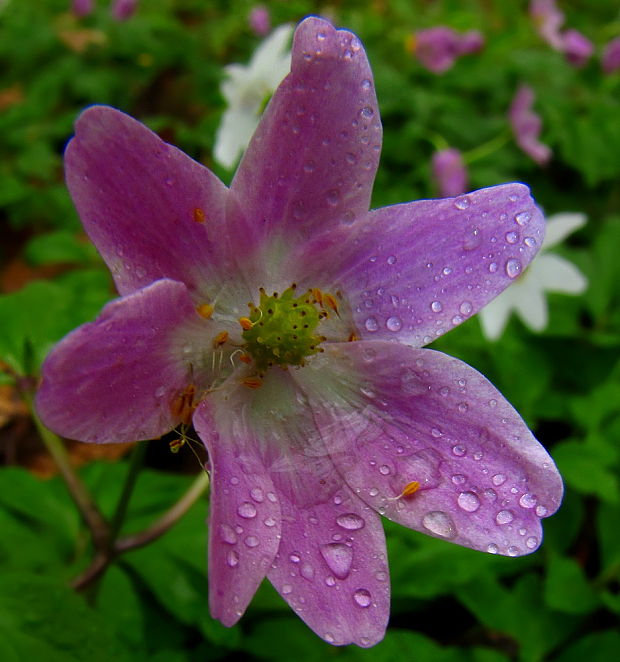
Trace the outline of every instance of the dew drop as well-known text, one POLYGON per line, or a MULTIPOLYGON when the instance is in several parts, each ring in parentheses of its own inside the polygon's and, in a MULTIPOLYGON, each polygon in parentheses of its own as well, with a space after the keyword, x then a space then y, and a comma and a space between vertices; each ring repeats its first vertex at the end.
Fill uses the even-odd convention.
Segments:
POLYGON ((527 509, 530 509, 535 507, 537 503, 537 499, 535 495, 528 493, 524 493, 519 500, 520 506, 527 509))
POLYGON ((239 557, 238 553, 234 550, 229 550, 226 557, 226 562, 228 566, 232 568, 237 566, 239 562, 239 557))
POLYGON ((528 537, 526 540, 526 546, 530 549, 534 549, 538 546, 538 541, 536 537, 528 537))
POLYGON ((432 302, 430 307, 433 312, 438 313, 442 311, 443 310, 443 306, 441 302, 437 300, 436 300, 432 302))
POLYGON ((309 161, 305 163, 304 162, 303 168, 306 173, 311 173, 315 171, 316 167, 315 162, 313 161, 309 161))
POLYGON ((518 225, 523 226, 527 225, 531 219, 531 214, 527 212, 521 212, 516 215, 514 220, 518 225))
POLYGON ((369 494, 371 497, 375 497, 379 494, 379 490, 375 487, 374 487, 369 490, 369 494))
POLYGON ((334 495, 333 501, 335 505, 339 505, 342 504, 343 500, 342 496, 340 495, 336 495, 335 497, 334 495))
POLYGON ((518 547, 514 546, 510 546, 509 548, 508 546, 507 552, 508 556, 515 557, 519 555, 520 551, 518 547))
POLYGON ((293 563, 299 563, 301 559, 301 555, 297 552, 292 552, 289 556, 289 560, 293 563))
POLYGON ((463 492, 459 494, 457 501, 458 504, 461 509, 467 512, 474 512, 478 510, 480 506, 480 502, 478 496, 473 492, 469 491, 467 492, 463 492))
POLYGON ((391 255, 387 257, 386 261, 388 265, 392 265, 396 263, 397 259, 396 256, 392 255, 391 255))
POLYGON ((463 402, 462 402, 457 405, 458 412, 464 413, 467 412, 469 407, 467 403, 463 402))
POLYGON ((258 546, 260 542, 258 538, 258 537, 252 535, 245 537, 244 542, 248 548, 254 548, 258 546))
POLYGON ((292 586, 288 584, 284 584, 282 587, 282 594, 287 595, 291 593, 292 591, 292 586))
POLYGON ((531 248, 535 247, 537 243, 535 238, 530 236, 526 236, 524 240, 525 245, 531 248))
POLYGON ((262 503, 264 499, 263 489, 256 487, 250 491, 250 495, 252 499, 258 503, 262 503))
POLYGON ((515 231, 511 231, 505 234, 506 243, 513 244, 517 243, 517 242, 519 238, 519 234, 515 231))
POLYGON ((370 332, 374 332, 378 330, 379 326, 377 319, 374 317, 368 317, 365 322, 365 326, 366 330, 370 332))
MULTIPOLYGON (((327 632, 323 637, 325 641, 331 644, 332 644, 335 642, 335 638, 334 637, 331 633, 327 632)), ((345 55, 346 53, 348 51, 345 51, 345 55)))
POLYGON ((401 318, 394 316, 388 318, 386 322, 386 326, 390 331, 395 332, 399 331, 402 327, 402 323, 401 318))
POLYGON ((466 477, 462 474, 454 474, 451 478, 452 482, 456 485, 460 485, 464 483, 466 481, 466 477))
POLYGON ((263 521, 264 525, 271 528, 271 527, 275 526, 277 522, 276 521, 274 518, 270 517, 268 517, 263 521))
POLYGON ((381 465, 379 468, 379 472, 383 475, 389 475, 390 473, 390 468, 386 465, 381 465))
POLYGON ((366 608, 370 606, 372 602, 372 597, 370 592, 366 589, 359 589, 354 592, 353 597, 354 601, 356 605, 362 608, 366 608))
POLYGON ((498 269, 498 266, 496 262, 491 262, 488 267, 488 271, 491 273, 496 273, 498 269))
POLYGON ((454 207, 459 210, 463 210, 467 209, 470 205, 470 201, 469 200, 466 196, 462 196, 455 199, 454 203, 454 207))
POLYGON ((513 521, 514 517, 513 513, 509 510, 500 510, 496 516, 496 520, 497 524, 502 525, 507 524, 513 521))
POLYGON ((448 539, 455 537, 456 533, 456 529, 452 520, 448 514, 442 511, 432 511, 425 514, 422 521, 423 526, 435 535, 448 539))
POLYGON ((246 519, 250 519, 255 517, 257 513, 256 508, 252 503, 248 502, 244 502, 238 507, 237 511, 240 516, 246 519))
POLYGON ((237 543, 237 536, 235 532, 232 527, 226 524, 220 524, 220 534, 221 540, 225 543, 232 545, 237 543))
POLYGON ((451 267, 447 267, 447 266, 443 268, 442 273, 446 276, 450 275, 452 272, 453 271, 451 267))
POLYGON ((327 565, 336 577, 340 579, 345 579, 350 573, 353 557, 353 550, 343 543, 329 543, 321 546, 320 549, 321 554, 327 565))
POLYGON ((334 577, 330 575, 324 579, 326 585, 331 587, 335 585, 336 583, 336 581, 334 577))
POLYGON ((368 119, 372 117, 374 115, 374 111, 371 107, 367 106, 363 107, 360 111, 360 115, 364 118, 368 119))
POLYGON ((537 516, 542 518, 546 516, 548 512, 547 508, 546 507, 542 505, 537 505, 535 511, 537 516))
POLYGON ((270 502, 275 503, 277 502, 277 496, 272 492, 268 492, 267 494, 267 498, 270 502))
POLYGON ((338 189, 329 189, 325 195, 325 198, 328 204, 332 206, 335 206, 339 203, 340 193, 338 189))
POLYGON ((466 453, 466 447, 460 444, 458 444, 452 447, 452 452, 455 456, 459 457, 463 457, 466 453))
POLYGON ((380 581, 384 582, 388 580, 388 575, 386 572, 382 571, 377 571, 375 574, 375 578, 379 581, 380 581))
POLYGON ((505 267, 505 271, 508 277, 513 279, 519 276, 522 270, 522 266, 519 260, 515 259, 516 258, 512 258, 506 261, 505 267))
POLYGON ((365 525, 365 520, 357 514, 353 513, 344 513, 336 517, 336 523, 342 528, 348 530, 357 530, 362 529, 365 525))
POLYGON ((459 312, 464 315, 468 315, 472 313, 473 307, 470 301, 465 301, 460 304, 459 308, 459 312))
POLYGON ((464 239, 463 246, 464 250, 473 250, 477 248, 481 245, 482 241, 482 237, 479 228, 473 228, 469 230, 464 239))
POLYGON ((491 554, 498 554, 499 550, 498 546, 494 543, 490 543, 487 547, 487 552, 491 554))
POLYGON ((362 89, 367 90, 371 89, 372 85, 371 81, 367 79, 363 79, 360 85, 362 89))
POLYGON ((495 474, 492 478, 492 481, 495 486, 500 486, 504 484, 506 482, 507 478, 504 474, 498 473, 499 474, 495 474))
POLYGON ((313 581, 315 572, 313 567, 308 563, 304 563, 301 567, 300 574, 303 578, 309 581, 313 581))

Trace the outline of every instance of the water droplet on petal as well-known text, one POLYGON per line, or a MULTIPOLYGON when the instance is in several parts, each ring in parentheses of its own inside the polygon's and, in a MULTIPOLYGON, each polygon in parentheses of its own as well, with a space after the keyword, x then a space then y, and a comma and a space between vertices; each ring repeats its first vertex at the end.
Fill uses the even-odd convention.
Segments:
POLYGON ((244 502, 238 507, 237 511, 240 516, 246 519, 250 519, 255 517, 257 512, 255 505, 249 502, 244 502))
POLYGON ((509 546, 507 550, 507 554, 512 557, 519 556, 520 552, 519 548, 515 546, 509 546))
POLYGON ((459 210, 464 210, 466 209, 470 206, 470 202, 468 198, 469 197, 463 196, 456 198, 454 202, 454 207, 459 210))
POLYGON ((492 273, 496 273, 498 269, 498 266, 496 262, 491 262, 488 267, 489 272, 492 273))
POLYGON ((289 560, 294 563, 299 563, 301 559, 301 555, 297 552, 292 552, 289 556, 289 560))
POLYGON ((338 204, 340 197, 340 193, 338 189, 329 189, 325 195, 326 200, 330 206, 335 206, 338 204))
POLYGON ((336 581, 334 577, 330 575, 324 579, 326 585, 331 587, 335 585, 336 583, 336 581))
POLYGON ((360 607, 365 608, 369 607, 372 602, 372 597, 370 592, 366 589, 357 589, 353 595, 354 602, 360 607))
POLYGON ((425 514, 422 520, 423 526, 435 535, 448 539, 455 537, 456 533, 456 529, 452 520, 448 514, 442 511, 432 511, 425 514))
POLYGON ((379 326, 377 319, 374 317, 368 317, 365 322, 365 326, 366 330, 370 332, 374 332, 378 330, 379 326))
POLYGON ((499 550, 498 546, 494 543, 490 543, 487 547, 487 552, 491 554, 498 554, 499 550))
POLYGON ((525 245, 531 248, 535 247, 537 243, 535 238, 530 236, 526 236, 524 240, 525 245))
POLYGON ((337 578, 344 579, 349 575, 353 558, 353 550, 343 543, 328 543, 320 547, 321 554, 329 568, 337 578))
POLYGON ((396 332, 400 330, 402 326, 402 322, 399 317, 393 316, 387 319, 386 324, 387 328, 391 331, 396 332))
POLYGON ((231 545, 236 544, 237 540, 237 536, 235 532, 232 527, 226 524, 220 524, 220 536, 222 541, 226 543, 231 545))
POLYGON ((291 593, 292 591, 292 586, 288 584, 284 584, 282 587, 282 591, 281 589, 282 594, 287 595, 291 593))
POLYGON ((521 212, 516 215, 514 220, 518 225, 523 226, 527 225, 531 219, 531 214, 527 212, 521 212))
POLYGON ((535 511, 537 516, 542 518, 546 516, 548 511, 546 507, 542 505, 537 505, 535 511))
POLYGON ((454 446, 453 445, 452 451, 455 456, 459 457, 463 457, 466 453, 466 449, 463 445, 459 444, 454 446))
POLYGON ((374 110, 370 107, 366 106, 368 107, 364 107, 360 110, 360 114, 362 117, 367 119, 372 117, 374 114, 374 110))
POLYGON ((464 250, 473 250, 477 248, 481 245, 482 241, 482 236, 480 230, 477 228, 471 228, 465 236, 464 240, 463 245, 464 250))
POLYGON ((536 537, 528 537, 526 541, 526 546, 530 549, 534 549, 538 546, 538 541, 536 537))
POLYGON ((499 486, 503 485, 506 481, 507 477, 503 474, 500 473, 496 474, 492 477, 492 481, 495 486, 499 486))
POLYGON ((441 302, 436 300, 431 303, 431 310, 436 313, 440 312, 443 310, 443 306, 441 302))
POLYGON ((277 496, 272 492, 268 492, 267 494, 267 498, 270 502, 275 503, 277 502, 277 496))
POLYGON ((466 481, 466 477, 462 474, 454 474, 451 478, 452 482, 456 485, 460 485, 464 483, 466 481))
POLYGON ((307 563, 303 563, 300 571, 300 575, 305 579, 309 581, 313 581, 315 572, 313 567, 309 563, 305 562, 307 563))
POLYGON ((379 490, 375 487, 374 487, 369 490, 369 494, 371 497, 375 497, 379 494, 379 490))
POLYGON ((527 509, 530 509, 535 507, 537 503, 537 499, 535 495, 528 493, 524 493, 519 500, 520 506, 527 509))
POLYGON ((336 519, 337 524, 344 529, 351 530, 357 530, 363 528, 365 525, 365 520, 357 514, 353 513, 343 513, 345 514, 338 515, 336 519))
POLYGON ((389 475, 390 471, 390 468, 386 465, 381 465, 379 468, 379 472, 383 475, 389 475))
POLYGON ((248 548, 253 548, 258 546, 260 542, 258 538, 256 536, 250 535, 245 538, 244 542, 248 548))
POLYGON ((473 492, 469 491, 467 492, 463 492, 459 494, 457 501, 458 504, 461 509, 467 512, 474 512, 478 510, 480 506, 480 502, 478 496, 473 492))
POLYGON ((506 243, 513 244, 517 243, 517 242, 519 238, 519 234, 515 231, 511 231, 505 234, 506 243))
POLYGON ((226 562, 228 566, 232 568, 237 566, 239 562, 239 557, 238 553, 234 550, 229 550, 226 557, 226 562))
POLYGON ((513 279, 519 276, 522 270, 522 266, 519 260, 515 259, 516 258, 512 258, 506 261, 505 267, 505 271, 508 277, 513 279))
POLYGON ((470 301, 465 301, 460 304, 459 308, 459 312, 464 315, 468 315, 472 313, 473 307, 470 301))
POLYGON ((372 86, 372 84, 370 80, 366 79, 363 79, 360 85, 362 89, 367 90, 371 88, 372 86))
POLYGON ((507 524, 513 521, 514 517, 513 513, 509 510, 502 510, 497 513, 496 518, 496 523, 502 525, 507 524))
POLYGON ((275 526, 277 522, 276 521, 274 518, 270 517, 268 517, 263 521, 264 525, 271 528, 271 527, 275 526))
POLYGON ((251 489, 250 494, 251 498, 258 503, 262 503, 264 499, 264 495, 262 489, 258 487, 251 489))

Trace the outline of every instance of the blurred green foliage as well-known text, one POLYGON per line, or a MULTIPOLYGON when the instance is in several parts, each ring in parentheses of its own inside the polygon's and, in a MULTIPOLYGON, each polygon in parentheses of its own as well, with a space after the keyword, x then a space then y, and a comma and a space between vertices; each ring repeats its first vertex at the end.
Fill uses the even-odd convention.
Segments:
MULTIPOLYGON (((209 618, 207 602, 205 503, 198 503, 174 529, 156 543, 121 558, 85 602, 65 585, 88 564, 90 551, 85 531, 59 478, 43 481, 13 465, 0 469, 0 659, 10 662, 28 659, 175 662, 214 660, 390 660, 412 657, 419 662, 582 662, 607 662, 618 655, 620 602, 620 259, 620 74, 603 76, 596 56, 582 69, 574 69, 536 35, 523 0, 394 0, 314 2, 269 1, 273 25, 297 21, 309 13, 323 13, 361 36, 373 66, 386 139, 373 199, 376 206, 434 195, 429 163, 436 144, 444 142, 467 153, 502 136, 495 149, 469 164, 472 188, 517 180, 527 182, 546 212, 583 211, 590 220, 561 250, 589 277, 589 290, 580 298, 551 296, 548 330, 535 336, 513 319, 500 342, 485 342, 475 318, 438 341, 435 346, 470 363, 488 376, 517 408, 555 458, 566 482, 567 495, 560 513, 545 522, 546 543, 532 558, 507 559, 471 552, 386 523, 393 583, 392 620, 385 641, 370 650, 330 647, 310 632, 266 583, 238 626, 228 630, 209 618), (440 24, 483 31, 488 42, 481 54, 465 57, 441 77, 425 71, 405 49, 412 31, 440 24), (554 150, 553 162, 543 170, 511 141, 505 113, 520 81, 532 85, 543 120, 542 140, 554 150)), ((143 0, 135 17, 121 24, 111 20, 107 2, 98 2, 94 14, 80 20, 68 13, 69 0, 14 0, 0 4, 0 268, 20 259, 39 276, 51 268, 55 276, 0 295, 0 358, 18 375, 35 377, 49 347, 72 328, 90 319, 113 293, 107 272, 83 235, 62 179, 62 152, 79 110, 92 103, 108 103, 134 115, 229 182, 231 174, 213 163, 211 151, 224 104, 218 89, 225 63, 246 62, 259 42, 246 25, 251 3, 244 0, 143 0)), ((125 529, 138 530, 173 502, 189 484, 186 476, 148 470, 141 473, 125 529)), ((599 49, 620 31, 620 15, 615 0, 579 1, 563 3, 568 25, 583 31, 599 49)), ((88 464, 80 473, 104 511, 112 512, 126 471, 122 462, 88 464)))

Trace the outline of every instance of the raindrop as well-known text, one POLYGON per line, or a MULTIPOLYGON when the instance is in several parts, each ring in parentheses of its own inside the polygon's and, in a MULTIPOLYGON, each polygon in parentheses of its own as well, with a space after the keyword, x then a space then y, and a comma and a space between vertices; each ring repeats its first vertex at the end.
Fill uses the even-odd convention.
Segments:
POLYGON ((434 438, 438 438, 442 436, 442 431, 437 428, 432 428, 431 430, 431 434, 434 438))
POLYGON ((343 543, 328 543, 320 547, 320 551, 322 556, 329 568, 337 578, 344 579, 349 575, 353 558, 353 550, 343 543))
POLYGON ((486 498, 494 502, 497 498, 497 493, 491 488, 486 488, 483 493, 486 498))
POLYGON ((457 501, 458 504, 461 509, 467 512, 474 512, 478 510, 480 506, 480 502, 478 496, 473 492, 469 491, 467 492, 463 492, 459 494, 457 501))
POLYGON ((492 478, 492 481, 495 486, 500 486, 504 484, 506 482, 507 478, 504 474, 498 473, 499 474, 495 474, 492 478))
POLYGON ((379 472, 383 475, 389 475, 390 471, 390 468, 386 465, 382 465, 381 467, 380 465, 379 472))
POLYGON ((519 276, 521 272, 522 268, 520 261, 514 258, 512 258, 506 261, 505 267, 505 271, 509 278, 515 278, 519 276))
POLYGON ((455 199, 454 203, 454 207, 459 210, 463 210, 467 209, 470 205, 470 201, 469 200, 466 196, 462 196, 455 199))
POLYGON ((355 154, 349 152, 349 153, 346 154, 345 158, 347 162, 348 163, 352 165, 356 163, 357 162, 357 158, 355 154))
POLYGON ((336 581, 334 577, 330 575, 331 576, 327 576, 324 581, 327 586, 334 586, 336 583, 336 581))
POLYGON ((390 331, 395 332, 399 331, 402 327, 402 323, 399 317, 394 316, 388 318, 386 322, 386 326, 390 331))
POLYGON ((336 522, 341 528, 349 530, 359 530, 365 526, 365 520, 357 514, 353 513, 347 513, 339 515, 336 519, 336 522))
MULTIPOLYGON (((467 412, 468 408, 468 404, 464 402, 462 402, 457 405, 457 407, 459 412, 463 413, 467 412)), ((474 455, 474 459, 476 459, 475 457, 474 455)))
POLYGON ((301 559, 301 555, 297 552, 294 552, 289 555, 289 560, 294 563, 299 563, 301 559))
POLYGON ((361 84, 362 89, 367 90, 371 88, 372 86, 371 80, 365 79, 361 82, 360 86, 361 84))
POLYGON ((258 546, 260 542, 258 538, 258 537, 252 535, 245 537, 244 542, 248 548, 253 548, 258 546))
POLYGON ((395 264, 395 263, 397 260, 396 256, 392 255, 391 255, 387 257, 387 264, 391 265, 395 264))
POLYGON ((520 506, 524 508, 530 509, 535 507, 537 503, 537 499, 535 495, 528 493, 524 493, 519 500, 520 506))
POLYGON ((490 543, 487 547, 487 552, 491 554, 498 554, 499 550, 498 546, 494 543, 490 543))
POLYGON ((446 276, 451 274, 453 270, 449 267, 444 267, 442 271, 442 273, 446 276))
MULTIPOLYGON (((327 632, 324 636, 324 640, 331 644, 332 644, 335 642, 335 638, 334 637, 331 633, 327 632)), ((347 52, 348 51, 345 51, 345 56, 347 52)))
POLYGON ((275 494, 272 492, 268 492, 267 494, 267 498, 270 502, 275 503, 277 502, 277 498, 275 494))
POLYGON ((491 262, 488 267, 489 272, 492 273, 496 273, 498 269, 498 266, 496 262, 491 262))
POLYGON ((315 572, 313 567, 308 563, 304 563, 301 568, 300 573, 303 578, 309 581, 313 581, 315 572))
POLYGON ((382 571, 377 571, 375 574, 375 578, 379 581, 383 582, 388 580, 388 575, 386 572, 382 571))
POLYGON ((482 238, 479 228, 473 228, 466 234, 463 245, 464 250, 473 250, 479 247, 482 242, 482 238))
POLYGON ((287 595, 291 593, 292 591, 292 586, 288 584, 284 584, 282 587, 282 594, 287 595))
POLYGON ((466 454, 466 450, 465 446, 459 444, 452 447, 452 451, 454 455, 458 457, 462 457, 466 454))
POLYGON ((514 220, 518 225, 523 226, 527 225, 531 219, 531 214, 527 212, 521 212, 516 215, 514 220))
POLYGON ((244 502, 238 507, 237 511, 240 516, 246 519, 250 519, 255 517, 257 512, 255 507, 252 503, 248 502, 244 502))
POLYGON ((520 552, 519 548, 515 546, 509 546, 507 550, 508 555, 512 557, 519 556, 520 552))
POLYGON ((375 497, 379 494, 379 490, 375 487, 374 487, 369 490, 369 494, 371 497, 375 497))
POLYGON ((335 505, 340 505, 343 501, 343 499, 341 495, 335 495, 333 501, 335 505))
POLYGON ((546 507, 542 505, 537 505, 535 511, 537 516, 542 518, 546 516, 548 512, 547 508, 546 507))
POLYGON ((440 395, 444 397, 448 396, 450 391, 449 387, 445 386, 444 386, 439 389, 439 391, 440 395))
POLYGON ((536 537, 528 537, 526 541, 526 546, 530 549, 534 549, 538 546, 538 541, 536 537))
POLYGON ((237 536, 235 532, 232 527, 226 524, 220 524, 220 535, 222 541, 228 544, 236 544, 237 540, 237 536))
POLYGON ((517 242, 519 238, 519 234, 515 231, 511 231, 505 234, 506 243, 513 244, 517 243, 517 242))
POLYGON ((438 313, 442 311, 443 307, 442 303, 440 301, 436 300, 432 302, 430 307, 433 312, 438 313))
POLYGON ((234 550, 229 550, 226 557, 226 562, 228 566, 232 568, 237 566, 239 562, 239 557, 238 553, 234 550))
POLYGON ((303 168, 306 173, 310 173, 314 172, 316 167, 314 161, 309 161, 304 164, 303 168))
POLYGON ((464 483, 466 479, 466 477, 462 474, 454 474, 451 478, 452 482, 456 485, 460 485, 464 483))
POLYGON ((473 458, 475 461, 479 461, 483 458, 483 454, 481 451, 477 451, 473 453, 473 458))
POLYGON ((370 332, 374 332, 378 330, 379 326, 377 319, 374 317, 368 317, 365 322, 365 326, 366 330, 370 332))
POLYGON ((525 245, 531 248, 535 247, 537 243, 535 238, 530 236, 526 237, 525 237, 524 241, 525 245))
POLYGON ((277 522, 276 521, 274 518, 270 517, 269 517, 264 520, 264 525, 271 528, 271 527, 275 526, 277 522))
POLYGON ((371 605, 372 599, 371 593, 366 589, 357 589, 353 595, 354 602, 360 607, 365 608, 369 607, 371 605))
POLYGON ((459 312, 464 315, 468 315, 472 313, 473 307, 470 301, 465 301, 460 304, 459 308, 459 312))
POLYGON ((258 503, 259 503, 263 502, 264 498, 263 490, 259 487, 255 487, 250 491, 250 495, 252 499, 258 503))
POLYGON ((456 529, 452 520, 449 515, 442 511, 432 511, 425 514, 422 520, 423 526, 435 535, 448 539, 454 538, 456 534, 456 529))
POLYGON ((502 525, 507 524, 513 521, 514 517, 513 513, 509 510, 500 510, 496 516, 496 520, 497 524, 502 525))

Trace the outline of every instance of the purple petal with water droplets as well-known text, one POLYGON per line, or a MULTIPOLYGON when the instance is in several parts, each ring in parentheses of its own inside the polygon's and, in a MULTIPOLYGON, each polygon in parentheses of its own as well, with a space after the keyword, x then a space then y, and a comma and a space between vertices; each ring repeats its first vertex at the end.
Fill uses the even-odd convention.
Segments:
POLYGON ((431 350, 415 349, 385 342, 358 342, 328 345, 302 374, 320 431, 334 461, 345 481, 364 501, 389 518, 424 533, 479 550, 513 556, 529 553, 539 546, 542 536, 540 519, 555 512, 562 498, 562 481, 551 458, 503 396, 477 371, 456 359, 431 350), (421 485, 411 496, 401 496, 405 487, 415 480, 421 485))

